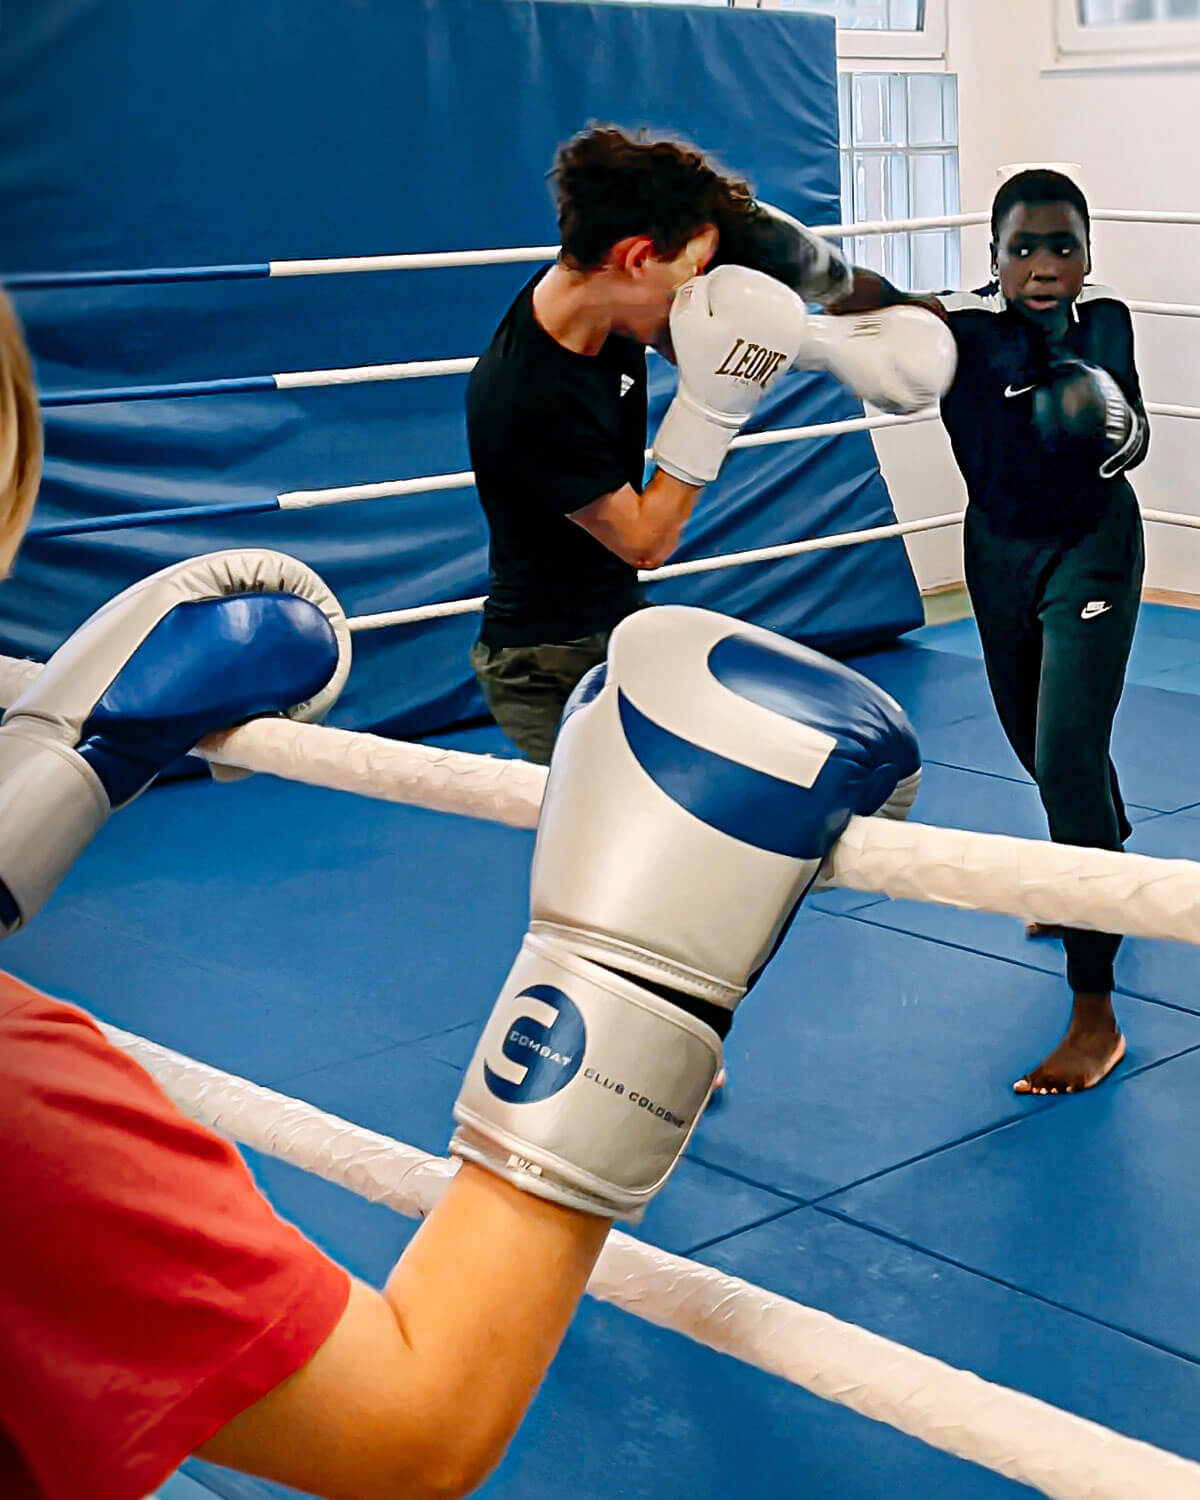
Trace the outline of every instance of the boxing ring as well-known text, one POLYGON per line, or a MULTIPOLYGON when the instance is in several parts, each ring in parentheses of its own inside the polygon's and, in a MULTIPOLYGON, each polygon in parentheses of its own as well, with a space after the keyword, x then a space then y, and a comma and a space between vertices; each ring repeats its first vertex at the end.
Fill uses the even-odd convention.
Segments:
MULTIPOLYGON (((1200 1465, 700 1263, 614 1231, 588 1290, 594 1297, 1003 1476, 1063 1500, 1181 1500, 1200 1495, 1200 1465)), ((1077 849, 1003 835, 857 817, 827 861, 818 887, 1200 945, 1200 862, 1077 849)), ((523 762, 292 721, 264 720, 209 737, 198 751, 211 762, 362 797, 523 829, 535 828, 546 771, 523 762)), ((454 1170, 452 1163, 110 1025, 108 1036, 150 1070, 185 1112, 251 1149, 271 1155, 408 1217, 427 1214, 454 1170)), ((375 272, 546 260, 553 246, 502 250, 15 277, 12 289, 375 272)), ((256 501, 112 515, 31 528, 46 539, 195 519, 327 506, 472 485, 472 474, 464 472, 280 494, 256 501)), ((46 407, 461 375, 474 363, 466 357, 115 389, 48 391, 46 407)), ((642 575, 651 581, 949 527, 962 521, 961 511, 675 564, 642 575)), ((904 419, 878 415, 741 436, 734 447, 765 446, 936 420, 931 411, 904 419)), ((352 632, 392 628, 480 610, 484 600, 467 597, 350 618, 352 632)), ((983 213, 855 226, 855 235, 986 223, 983 213)), ((10 704, 39 671, 38 664, 0 658, 0 703, 10 704)), ((1093 220, 1200 226, 1200 215, 1096 211, 1093 220)), ((1144 316, 1200 318, 1200 306, 1134 301, 1131 309, 1144 316)), ((1200 419, 1200 407, 1147 402, 1152 417, 1200 419)), ((1144 509, 1147 522, 1198 528, 1200 517, 1144 509)), ((817 232, 838 237, 852 227, 832 224, 817 232)))

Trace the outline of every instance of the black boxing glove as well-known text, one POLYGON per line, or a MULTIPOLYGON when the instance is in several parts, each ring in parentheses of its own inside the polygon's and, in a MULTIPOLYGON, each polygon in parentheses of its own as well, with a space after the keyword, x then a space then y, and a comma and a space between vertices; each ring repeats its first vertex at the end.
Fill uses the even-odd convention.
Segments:
POLYGON ((708 269, 731 264, 757 270, 788 286, 806 300, 823 304, 846 297, 853 285, 853 273, 848 262, 837 248, 779 209, 753 200, 744 211, 718 223, 719 240, 716 254, 708 269))
POLYGON ((1107 370, 1082 360, 1068 358, 1054 361, 1047 380, 1033 392, 1032 418, 1035 431, 1048 452, 1066 457, 1099 460, 1099 477, 1110 478, 1120 473, 1138 453, 1143 439, 1145 419, 1129 402, 1115 379, 1107 370))

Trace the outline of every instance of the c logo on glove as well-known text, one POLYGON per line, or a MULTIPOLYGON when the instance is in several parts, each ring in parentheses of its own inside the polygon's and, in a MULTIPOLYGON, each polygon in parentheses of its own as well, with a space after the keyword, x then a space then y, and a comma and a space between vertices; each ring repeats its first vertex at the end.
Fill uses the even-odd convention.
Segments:
POLYGON ((484 1075, 489 1091, 505 1103, 535 1103, 551 1097, 571 1082, 581 1067, 586 1041, 586 1027, 579 1009, 563 991, 549 984, 536 984, 521 991, 510 1000, 510 1018, 504 1028, 503 1039, 493 1046, 484 1064, 484 1075))

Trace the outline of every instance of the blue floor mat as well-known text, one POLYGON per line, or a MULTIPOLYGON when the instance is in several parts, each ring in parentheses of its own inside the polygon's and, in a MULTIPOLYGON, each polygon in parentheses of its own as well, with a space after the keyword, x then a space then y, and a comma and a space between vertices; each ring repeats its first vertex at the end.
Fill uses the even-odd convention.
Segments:
POLYGON ((83 1002, 108 1019, 226 1068, 275 1084, 319 1065, 453 1027, 486 1014, 525 930, 531 833, 259 777, 224 787, 196 781, 158 788, 115 816, 34 924, 5 943, 5 966, 34 983, 83 1002))
POLYGON ((909 1166, 833 1199, 830 1206, 927 1251, 1200 1362, 1200 1202, 1191 1165, 1200 1128, 1200 1054, 1193 1052, 1135 1076, 1115 1074, 1113 1082, 1087 1095, 1064 1101, 1034 1118, 909 1166))
MULTIPOLYGON (((478 1493, 492 1500, 544 1500, 564 1486, 581 1495, 618 1495, 623 1500, 694 1500, 694 1496, 736 1494, 743 1500, 777 1500, 782 1490, 813 1500, 878 1500, 937 1495, 943 1500, 1014 1500, 1029 1491, 782 1382, 599 1304, 585 1302, 528 1418, 496 1476, 478 1493)), ((1200 1456, 1194 1413, 1200 1400, 1200 1373, 1195 1366, 813 1210, 800 1210, 705 1253, 710 1263, 948 1361, 1164 1447, 1200 1456)), ((241 1500, 279 1490, 192 1463, 187 1472, 219 1494, 241 1500)))
MULTIPOLYGON (((773 966, 740 1009, 726 1049, 730 1077, 726 1107, 704 1119, 691 1148, 694 1158, 806 1201, 1044 1106, 1045 1101, 1013 1096, 1010 1085, 1059 1040, 1068 998, 1060 978, 870 925, 871 907, 862 920, 802 912, 773 966)), ((1131 1065, 1144 1065, 1200 1044, 1200 1018, 1130 999, 1131 1065)))
MULTIPOLYGON (((1200 666, 1200 616, 1193 612, 1143 605, 1128 664, 1127 677, 1128 682, 1172 687, 1180 691, 1200 692, 1200 673, 1177 677, 1174 682, 1166 680, 1174 670, 1200 666), (1190 623, 1181 626, 1173 619, 1163 619, 1164 614, 1171 617, 1183 614, 1194 616, 1190 623), (1193 685, 1184 687, 1184 680, 1193 685)), ((907 635, 905 641, 921 647, 977 658, 981 658, 982 652, 976 621, 969 617, 942 625, 928 626, 907 635)))

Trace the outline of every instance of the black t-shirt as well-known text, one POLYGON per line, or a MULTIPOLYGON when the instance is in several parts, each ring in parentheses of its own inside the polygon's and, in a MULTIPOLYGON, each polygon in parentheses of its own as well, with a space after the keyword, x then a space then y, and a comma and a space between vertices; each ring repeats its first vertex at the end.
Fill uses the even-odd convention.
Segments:
POLYGON ((1088 284, 1075 302, 1063 341, 1052 346, 1033 320, 1009 305, 995 283, 973 292, 939 294, 957 343, 958 362, 955 380, 941 402, 942 418, 966 483, 970 504, 985 513, 993 529, 1006 535, 1071 541, 1094 527, 1115 500, 1133 501, 1132 491, 1123 477, 1101 478, 1100 462, 1049 453, 1033 431, 1031 387, 1045 380, 1055 350, 1102 367, 1113 376, 1137 414, 1134 435, 1114 465, 1122 471, 1141 462, 1147 450, 1149 433, 1134 360, 1132 324, 1128 307, 1108 288, 1088 284))
POLYGON ((477 490, 490 528, 489 589, 480 638, 490 646, 562 643, 611 628, 642 602, 636 571, 568 517, 628 483, 641 492, 645 463, 648 382, 644 347, 622 336, 610 335, 597 356, 582 356, 563 347, 536 322, 532 291, 546 271, 541 271, 521 290, 471 374, 467 395, 468 437, 477 490))

